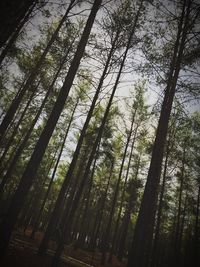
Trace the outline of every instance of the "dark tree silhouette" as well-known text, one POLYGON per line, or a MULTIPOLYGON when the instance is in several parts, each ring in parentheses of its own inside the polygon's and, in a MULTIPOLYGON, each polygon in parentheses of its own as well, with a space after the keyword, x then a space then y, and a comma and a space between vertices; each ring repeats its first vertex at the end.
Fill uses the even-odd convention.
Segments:
POLYGON ((38 141, 36 145, 33 153, 28 163, 20 181, 18 188, 14 195, 8 210, 0 225, 0 248, 1 258, 5 253, 5 251, 8 245, 11 233, 15 224, 19 213, 26 198, 28 192, 31 186, 40 163, 42 159, 49 141, 56 125, 63 108, 71 87, 85 49, 95 17, 98 10, 101 4, 101 0, 95 0, 89 16, 75 55, 73 59, 64 83, 51 113, 38 141))

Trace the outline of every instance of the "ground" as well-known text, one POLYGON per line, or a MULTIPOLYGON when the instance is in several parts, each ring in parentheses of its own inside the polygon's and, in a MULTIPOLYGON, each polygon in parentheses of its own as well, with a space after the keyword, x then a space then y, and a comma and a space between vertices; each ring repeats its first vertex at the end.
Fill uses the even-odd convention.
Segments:
MULTIPOLYGON (((47 255, 42 257, 37 255, 37 249, 41 240, 42 236, 42 232, 37 232, 33 241, 30 237, 30 230, 32 229, 28 229, 25 233, 19 228, 13 235, 10 244, 10 246, 5 257, 5 258, 1 264, 1 267, 50 267, 51 265, 52 256, 54 253, 55 247, 55 243, 53 242, 50 243, 48 253, 47 255)), ((90 267, 88 266, 100 267, 100 260, 101 256, 100 252, 93 253, 84 251, 79 249, 74 250, 72 247, 66 247, 62 257, 61 267, 90 267)), ((120 264, 116 257, 113 257, 112 264, 107 264, 103 267, 124 267, 126 266, 125 262, 120 264)))

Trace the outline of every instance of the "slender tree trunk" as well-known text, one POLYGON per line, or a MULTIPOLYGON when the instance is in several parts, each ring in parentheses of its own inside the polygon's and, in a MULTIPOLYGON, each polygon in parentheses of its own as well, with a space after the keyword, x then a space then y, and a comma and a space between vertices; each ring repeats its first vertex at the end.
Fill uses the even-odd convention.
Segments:
POLYGON ((190 6, 190 0, 186 10, 186 4, 184 0, 181 18, 179 21, 178 32, 176 42, 174 48, 173 58, 171 62, 171 67, 170 71, 166 90, 162 107, 154 144, 151 161, 144 192, 136 225, 131 250, 130 248, 128 263, 127 267, 147 267, 149 263, 149 256, 151 249, 155 216, 156 212, 156 208, 158 193, 161 169, 162 162, 165 142, 167 134, 169 120, 176 88, 176 84, 179 76, 180 66, 184 48, 189 20, 190 6))
MULTIPOLYGON (((67 50, 66 54, 65 55, 62 59, 54 77, 48 89, 40 107, 31 125, 31 126, 26 134, 24 139, 20 147, 21 152, 15 153, 18 155, 16 156, 15 157, 15 163, 12 162, 12 167, 13 167, 25 146, 25 145, 28 140, 29 136, 30 136, 35 125, 47 101, 49 96, 52 92, 56 81, 65 63, 71 49, 74 43, 74 39, 67 50)), ((27 109, 28 109, 31 102, 35 94, 35 89, 36 91, 40 84, 41 79, 35 88, 31 90, 33 91, 30 97, 29 98, 28 103, 27 103, 25 108, 22 113, 20 118, 16 126, 15 127, 14 131, 9 139, 10 139, 9 143, 4 150, 4 153, 1 158, 0 161, 2 161, 5 156, 14 137, 23 119, 26 114, 27 109)), ((9 177, 11 174, 12 173, 9 173, 9 177)), ((11 156, 11 158, 10 161, 12 158, 11 156)), ((0 190, 1 192, 1 188, 0 190)))
POLYGON ((182 249, 183 235, 185 224, 185 219, 187 206, 188 196, 187 190, 186 193, 185 199, 183 205, 184 205, 183 208, 183 212, 181 220, 180 229, 179 244, 177 245, 179 245, 178 249, 179 253, 180 254, 176 256, 179 256, 179 263, 181 267, 183 264, 183 255, 181 249, 182 249))
POLYGON ((17 227, 24 227, 26 219, 30 209, 31 205, 32 201, 33 203, 34 193, 32 193, 30 197, 25 204, 19 216, 18 222, 17 223, 17 227))
MULTIPOLYGON (((69 196, 67 200, 67 203, 64 209, 63 213, 61 217, 61 219, 58 225, 59 231, 63 227, 59 225, 64 225, 66 220, 67 220, 68 216, 68 212, 70 211, 75 195, 77 190, 77 187, 79 187, 81 183, 82 173, 84 172, 84 168, 87 161, 86 155, 87 157, 88 155, 88 150, 89 149, 85 150, 85 156, 83 156, 83 160, 81 163, 82 166, 79 167, 79 171, 77 176, 76 174, 76 180, 73 186, 69 196)), ((99 149, 100 143, 99 141, 98 147, 96 152, 96 156, 94 156, 94 162, 96 159, 96 157, 99 149)), ((69 239, 70 234, 69 236, 66 236, 66 242, 68 242, 70 238, 69 239)), ((61 241, 63 237, 62 233, 62 229, 61 231, 61 241)), ((89 171, 88 177, 90 177, 90 173, 89 171)), ((94 168, 92 172, 96 170, 94 168)), ((94 174, 91 174, 91 178, 92 176, 94 174)), ((72 226, 74 224, 71 224, 71 228, 72 226)), ((59 244, 59 240, 60 240, 59 238, 58 242, 59 244)))
MULTIPOLYGON (((136 201, 135 196, 136 195, 132 194, 129 199, 129 204, 128 202, 127 208, 125 212, 124 219, 124 226, 120 237, 118 251, 118 257, 121 261, 122 259, 124 254, 125 244, 127 236, 128 230, 128 226, 130 221, 131 215, 131 211, 133 210, 134 206, 134 201, 136 201)), ((137 182, 140 167, 141 157, 138 158, 137 166, 135 176, 134 180, 135 179, 137 182)), ((127 171, 128 174, 129 172, 130 165, 127 171)), ((133 143, 134 145, 134 142, 133 143)), ((130 158, 131 160, 131 157, 130 158)))
POLYGON ((42 54, 39 60, 36 64, 36 65, 31 72, 23 88, 22 89, 16 96, 12 102, 0 126, 0 140, 2 139, 6 131, 6 130, 11 122, 24 96, 29 88, 32 84, 35 78, 39 72, 43 62, 44 62, 45 58, 51 47, 57 36, 59 31, 63 25, 66 20, 71 9, 73 8, 75 0, 71 0, 71 2, 66 12, 52 36, 50 40, 42 54))
POLYGON ((3 47, 9 39, 19 26, 21 22, 25 18, 32 8, 37 2, 38 1, 32 0, 5 0, 0 3, 0 47, 3 47))
POLYGON ((51 200, 50 204, 46 213, 41 219, 41 224, 39 226, 39 230, 43 231, 42 232, 44 231, 46 227, 51 213, 52 213, 53 207, 55 203, 55 201, 53 200, 51 200))
POLYGON ((181 170, 180 185, 178 201, 178 208, 177 219, 175 231, 174 244, 174 266, 178 265, 179 264, 180 248, 180 238, 181 224, 181 220, 182 202, 182 198, 184 182, 185 163, 185 155, 186 151, 185 147, 184 147, 182 163, 181 170))
MULTIPOLYGON (((57 149, 56 149, 52 159, 46 172, 46 174, 42 183, 42 187, 41 185, 39 190, 37 189, 39 188, 39 184, 37 185, 36 183, 35 187, 37 188, 34 188, 34 193, 35 191, 36 195, 40 196, 40 194, 41 194, 49 174, 51 169, 52 169, 53 165, 54 164, 57 152, 57 149), (41 191, 39 193, 38 195, 38 191, 39 191, 41 191)), ((23 206, 22 211, 23 216, 20 216, 19 222, 21 222, 18 225, 23 222, 23 218, 26 218, 27 216, 27 212, 24 213, 23 211, 24 207, 23 206)), ((34 204, 34 200, 32 197, 31 200, 28 205, 28 207, 32 205, 35 206, 34 204)), ((36 197, 36 201, 38 198, 40 197, 36 197)), ((24 232, 26 230, 25 228, 24 232)), ((27 211, 29 210, 28 208, 27 211)), ((32 213, 31 211, 30 214, 32 213)), ((25 209, 26 211, 26 208, 25 209)))
MULTIPOLYGON (((18 121, 22 114, 24 109, 23 103, 20 107, 16 112, 11 122, 7 128, 4 135, 0 140, 0 146, 2 149, 3 152, 3 147, 4 149, 6 142, 7 144, 7 140, 6 136, 9 136, 11 130, 12 133, 13 127, 14 129, 13 124, 14 124, 18 121)), ((17 96, 23 88, 24 85, 26 81, 26 79, 25 77, 17 93, 17 96)), ((26 109, 26 105, 28 109, 28 106, 25 103, 25 107, 26 109)), ((5 111, 4 113, 6 113, 5 111)))
POLYGON ((44 198, 38 214, 33 225, 33 228, 31 234, 31 238, 34 239, 35 232, 37 229, 41 215, 45 205, 54 180, 59 163, 62 155, 65 144, 72 122, 74 118, 74 114, 78 105, 79 99, 78 99, 77 103, 76 103, 71 115, 70 121, 69 121, 67 129, 61 146, 60 149, 54 168, 48 188, 45 194, 45 196, 44 198))
POLYGON ((83 174, 88 157, 88 150, 87 148, 83 150, 81 156, 79 160, 79 165, 77 162, 77 172, 73 174, 73 181, 71 178, 67 186, 64 198, 63 197, 63 201, 61 204, 59 208, 60 210, 59 215, 57 218, 54 223, 54 227, 53 231, 57 226, 58 229, 62 220, 64 220, 67 215, 65 212, 70 208, 72 200, 76 191, 77 187, 80 183, 81 178, 83 174))
MULTIPOLYGON (((4 145, 4 138, 9 132, 11 128, 12 130, 12 126, 13 122, 15 122, 20 115, 21 112, 23 108, 24 107, 20 107, 23 105, 20 105, 20 106, 16 111, 9 125, 8 126, 0 139, 0 147, 3 147, 4 145)), ((19 88, 15 96, 16 99, 17 97, 23 89, 24 85, 25 85, 27 80, 28 74, 24 74, 26 75, 23 78, 23 79, 19 85, 18 84, 19 88)), ((6 116, 6 110, 4 110, 3 113, 4 115, 3 119, 1 118, 1 122, 3 122, 4 117, 6 116)), ((2 115, 0 116, 2 117, 2 115)))
POLYGON ((83 212, 82 219, 80 224, 82 229, 80 232, 78 239, 77 244, 79 247, 83 247, 85 242, 86 233, 88 224, 86 224, 87 220, 89 206, 91 198, 91 193, 93 182, 95 170, 97 158, 98 158, 98 150, 100 149, 97 149, 97 152, 94 160, 93 167, 91 173, 91 175, 89 183, 89 188, 87 192, 86 190, 87 196, 87 197, 84 210, 83 212))
POLYGON ((163 201, 165 190, 166 180, 167 170, 169 155, 170 151, 169 150, 169 143, 167 146, 166 156, 165 159, 163 175, 163 179, 161 189, 159 201, 157 217, 157 222, 156 226, 154 239, 153 243, 152 254, 152 262, 151 267, 153 267, 157 266, 156 264, 156 260, 158 260, 158 249, 160 233, 160 229, 162 217, 163 205, 163 201))
POLYGON ((83 152, 79 161, 81 163, 78 165, 77 172, 72 176, 74 177, 73 182, 71 178, 67 186, 64 198, 62 203, 60 203, 59 210, 57 210, 59 216, 55 219, 52 231, 52 237, 55 233, 58 241, 61 238, 63 238, 60 227, 61 222, 66 220, 68 210, 70 209, 72 201, 74 197, 77 187, 78 186, 79 186, 81 178, 83 174, 86 162, 87 162, 88 154, 88 149, 84 149, 83 152))
POLYGON ((117 254, 117 257, 120 262, 122 262, 124 256, 125 246, 128 230, 129 225, 130 221, 131 214, 131 210, 130 207, 131 209, 130 205, 126 210, 124 216, 122 220, 122 229, 120 234, 119 243, 117 254))
POLYGON ((196 209, 195 224, 194 235, 193 248, 194 246, 193 253, 193 257, 192 257, 194 265, 193 263, 194 266, 195 264, 196 263, 200 263, 199 248, 200 248, 199 239, 199 228, 200 224, 199 222, 199 218, 200 210, 199 212, 200 202, 200 187, 199 185, 197 199, 196 209))
MULTIPOLYGON (((128 179, 130 167, 132 157, 133 153, 134 146, 137 134, 137 130, 139 125, 137 125, 135 131, 131 147, 131 149, 129 157, 127 169, 125 178, 123 188, 122 194, 119 211, 118 212, 117 220, 115 224, 114 232, 113 237, 111 244, 111 247, 108 261, 109 263, 112 262, 112 255, 114 251, 116 243, 117 238, 117 234, 119 226, 122 209, 124 200, 125 192, 128 179)), ((131 138, 132 133, 132 129, 131 128, 130 136, 131 138)), ((133 118, 133 122, 134 122, 135 114, 137 113, 135 113, 133 118)), ((138 170, 139 172, 139 167, 138 170)), ((137 178, 137 173, 136 176, 137 178)))
MULTIPOLYGON (((124 151, 122 160, 119 173, 118 178, 115 189, 114 194, 114 195, 111 206, 111 210, 109 216, 108 223, 104 234, 102 250, 101 265, 104 265, 106 261, 106 252, 108 241, 109 241, 111 228, 113 217, 115 210, 116 203, 119 191, 120 182, 121 182, 124 165, 127 154, 128 147, 130 142, 130 139, 132 134, 134 122, 135 120, 136 111, 135 109, 131 123, 131 127, 127 138, 126 145, 124 151)), ((114 235, 115 237, 116 233, 114 230, 114 235)), ((110 263, 112 259, 111 259, 112 257, 110 257, 110 261, 109 261, 110 263)), ((117 221, 116 225, 119 223, 117 221)), ((115 228, 116 231, 116 226, 115 228)), ((121 212, 120 213, 121 215, 121 212)))
POLYGON ((157 216, 157 223, 155 229, 155 234, 152 248, 151 263, 151 267, 159 266, 159 257, 158 251, 160 250, 159 247, 160 229, 162 221, 163 202, 165 191, 167 170, 169 157, 171 151, 174 145, 175 141, 176 127, 169 133, 169 136, 166 147, 166 151, 164 167, 163 174, 163 178, 159 200, 157 216))
POLYGON ((49 88, 36 115, 22 142, 18 148, 13 158, 11 156, 11 160, 12 160, 9 166, 5 175, 4 176, 0 185, 0 197, 1 195, 5 184, 11 176, 18 159, 23 151, 35 125, 36 124, 49 97, 53 90, 53 87, 56 81, 65 62, 70 50, 71 46, 70 47, 67 52, 65 57, 63 59, 49 88))
MULTIPOLYGON (((33 91, 29 98, 28 102, 27 102, 25 107, 15 127, 14 128, 14 129, 4 149, 4 151, 1 157, 0 158, 0 162, 3 162, 4 161, 9 149, 11 145, 14 140, 14 138, 16 135, 20 125, 22 123, 28 109, 33 99, 34 95, 34 91, 33 91)), ((39 81, 35 89, 39 87, 40 81, 39 81)))
MULTIPOLYGON (((107 120, 112 103, 121 75, 123 69, 127 54, 129 50, 131 43, 132 37, 135 32, 136 27, 142 5, 140 5, 139 10, 136 16, 135 20, 133 24, 133 27, 130 33, 126 48, 121 62, 120 67, 110 98, 100 127, 96 138, 91 152, 86 166, 84 174, 79 187, 76 193, 72 204, 70 209, 68 213, 67 223, 64 225, 61 224, 61 232, 65 233, 67 237, 71 231, 70 228, 74 219, 74 215, 78 207, 80 199, 81 196, 86 182, 87 182, 88 176, 93 159, 96 152, 97 146, 101 139, 105 124, 107 120)), ((63 250, 64 244, 63 240, 61 240, 60 245, 59 243, 53 260, 53 265, 58 263, 63 250)))
POLYGON ((52 214, 46 231, 43 239, 39 248, 39 254, 41 255, 45 253, 49 239, 53 230, 56 221, 59 213, 58 212, 63 201, 67 187, 75 169, 78 158, 83 142, 87 129, 93 113, 96 103, 103 84, 110 62, 112 56, 114 51, 116 42, 118 37, 118 34, 117 34, 107 59, 104 70, 101 77, 95 94, 89 111, 78 141, 73 157, 63 183, 62 187, 60 191, 52 214))
POLYGON ((9 40, 5 47, 2 51, 0 55, 0 66, 1 66, 3 61, 6 56, 11 50, 15 42, 26 22, 29 20, 30 16, 32 13, 36 5, 36 2, 34 2, 25 16, 19 24, 9 40))
POLYGON ((56 102, 45 126, 37 143, 33 153, 22 176, 20 183, 14 196, 11 203, 7 213, 2 221, 0 225, 0 248, 1 258, 4 254, 9 242, 11 233, 14 225, 15 225, 17 218, 22 206, 25 201, 27 194, 31 186, 38 168, 50 139, 64 106, 77 71, 87 43, 94 20, 97 12, 101 4, 101 0, 95 0, 95 1, 88 19, 76 52, 63 85, 61 89, 56 102))
POLYGON ((99 207, 97 209, 96 217, 94 221, 93 230, 92 229, 91 239, 90 243, 89 248, 93 250, 96 248, 96 244, 97 238, 99 234, 100 227, 102 222, 103 214, 104 209, 108 192, 109 187, 111 178, 113 174, 114 164, 114 160, 112 160, 111 165, 110 174, 109 172, 108 180, 106 185, 106 189, 103 195, 104 196, 100 198, 99 203, 99 207))
POLYGON ((35 194, 33 199, 31 203, 29 204, 31 204, 31 208, 29 209, 28 216, 26 213, 26 219, 24 225, 24 234, 29 226, 30 226, 36 211, 38 207, 39 202, 41 194, 42 194, 43 188, 47 179, 47 177, 45 177, 45 179, 43 181, 41 186, 36 186, 35 191, 34 189, 35 193, 35 194))

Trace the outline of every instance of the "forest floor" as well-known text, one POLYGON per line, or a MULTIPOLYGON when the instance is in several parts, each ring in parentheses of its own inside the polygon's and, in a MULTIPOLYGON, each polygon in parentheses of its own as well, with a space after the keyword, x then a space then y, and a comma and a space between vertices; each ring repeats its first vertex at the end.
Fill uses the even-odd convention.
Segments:
MULTIPOLYGON (((42 232, 36 232, 34 240, 30 238, 31 229, 27 229, 25 233, 21 230, 16 231, 13 235, 10 244, 10 246, 4 259, 0 267, 50 267, 51 265, 52 258, 54 254, 55 248, 55 242, 51 241, 49 245, 49 248, 46 256, 41 256, 37 255, 37 251, 42 237, 42 232)), ((100 267, 101 252, 91 253, 93 252, 84 251, 80 249, 74 249, 71 245, 71 247, 67 246, 65 249, 61 259, 60 267, 100 267)), ((112 263, 106 264, 105 263, 104 267, 126 267, 126 262, 120 263, 117 258, 113 256, 112 263)))

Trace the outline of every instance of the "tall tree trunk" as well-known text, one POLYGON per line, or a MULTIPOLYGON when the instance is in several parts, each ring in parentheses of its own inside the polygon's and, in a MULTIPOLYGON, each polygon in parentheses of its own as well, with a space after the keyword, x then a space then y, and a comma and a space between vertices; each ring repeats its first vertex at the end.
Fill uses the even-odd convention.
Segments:
POLYGON ((155 233, 152 247, 151 262, 151 267, 159 266, 159 263, 158 263, 160 259, 159 250, 159 245, 160 231, 162 220, 163 204, 165 191, 167 171, 169 157, 170 155, 170 151, 172 150, 175 143, 176 126, 174 126, 174 129, 170 130, 168 139, 166 147, 165 164, 164 162, 163 178, 160 195, 159 197, 159 201, 157 215, 157 222, 155 228, 155 233))
POLYGON ((24 17, 20 22, 16 29, 8 41, 8 42, 3 49, 0 55, 0 68, 1 66, 3 61, 6 56, 11 50, 22 29, 27 21, 29 20, 30 16, 32 13, 36 5, 36 1, 35 0, 25 16, 24 17))
POLYGON ((39 109, 34 119, 31 124, 31 125, 26 134, 22 142, 18 148, 14 156, 15 157, 11 157, 11 162, 1 182, 0 187, 0 197, 1 195, 6 182, 10 179, 15 166, 17 162, 17 161, 21 155, 31 134, 33 129, 36 124, 49 97, 53 90, 53 88, 63 66, 66 60, 70 50, 71 46, 71 44, 66 54, 62 60, 60 65, 51 83, 39 109))
MULTIPOLYGON (((121 214, 123 206, 125 194, 126 187, 128 179, 130 167, 132 157, 133 153, 134 146, 137 134, 138 126, 139 126, 137 123, 136 127, 132 143, 128 163, 126 174, 123 187, 121 199, 119 211, 118 212, 117 221, 116 221, 113 235, 113 239, 112 239, 110 252, 108 262, 112 262, 112 255, 114 251, 116 243, 117 238, 117 234, 119 226, 121 214)), ((135 113, 134 116, 135 118, 135 113)), ((132 134, 131 132, 130 135, 132 134)), ((139 172, 139 167, 138 170, 139 172)), ((137 178, 137 173, 136 176, 137 178)), ((133 119, 134 121, 134 118, 133 119)))
POLYGON ((178 265, 179 264, 180 246, 180 238, 181 224, 181 220, 182 202, 182 197, 184 184, 185 166, 185 158, 186 148, 184 147, 182 162, 181 170, 180 183, 179 193, 178 202, 178 207, 177 218, 175 231, 174 244, 174 266, 178 265))
MULTIPOLYGON (((94 161, 91 173, 91 176, 89 182, 89 187, 87 192, 86 190, 86 196, 87 196, 84 210, 83 211, 82 219, 80 224, 81 226, 81 231, 78 232, 80 232, 79 235, 77 242, 78 247, 82 247, 81 248, 84 246, 85 240, 87 229, 88 224, 86 224, 87 220, 88 211, 91 198, 91 193, 93 182, 95 171, 96 163, 98 156, 98 150, 100 149, 97 149, 97 152, 94 161)), ((99 144, 100 146, 100 143, 99 144)))
MULTIPOLYGON (((4 138, 9 132, 11 128, 12 130, 12 125, 14 121, 16 121, 23 109, 22 105, 20 105, 18 109, 16 111, 13 117, 10 122, 10 123, 2 135, 0 139, 0 147, 3 147, 4 143, 4 138)), ((25 74, 23 78, 20 82, 17 87, 19 86, 19 87, 15 96, 16 99, 17 97, 23 89, 24 85, 25 85, 27 80, 28 74, 25 74)), ((1 118, 1 121, 2 123, 5 116, 6 116, 6 110, 2 110, 4 111, 2 112, 4 116, 1 115, 2 118, 3 117, 3 119, 1 118)))
POLYGON ((40 198, 41 195, 45 184, 47 179, 47 175, 43 181, 41 186, 37 185, 36 186, 35 190, 34 188, 34 193, 35 193, 34 197, 31 203, 30 204, 30 208, 27 216, 27 213, 26 215, 26 219, 24 225, 24 234, 29 226, 30 226, 36 211, 37 211, 38 206, 40 198))
POLYGON ((63 25, 67 18, 70 11, 73 7, 76 0, 71 0, 71 1, 68 8, 66 12, 52 36, 41 56, 39 60, 36 64, 22 89, 16 96, 12 102, 0 126, 0 140, 2 139, 6 131, 6 130, 11 122, 24 96, 33 82, 35 78, 39 72, 44 61, 46 56, 50 49, 57 36, 59 31, 63 25))
MULTIPOLYGON (((74 198, 73 202, 69 211, 68 212, 67 223, 63 224, 61 224, 61 231, 67 235, 65 236, 68 236, 70 232, 70 228, 72 224, 73 218, 74 220, 74 215, 78 207, 80 199, 81 196, 86 182, 87 182, 88 176, 93 159, 96 152, 97 146, 101 139, 105 124, 107 120, 112 103, 121 75, 127 55, 128 52, 131 45, 132 37, 135 32, 138 20, 142 6, 142 1, 141 4, 137 13, 136 16, 133 26, 128 39, 126 48, 122 59, 117 77, 107 106, 104 115, 103 119, 96 138, 91 152, 86 166, 85 171, 80 184, 79 188, 78 188, 74 198)), ((54 256, 53 263, 57 265, 57 261, 58 262, 64 246, 64 243, 62 239, 61 241, 58 245, 58 247, 54 256)))
POLYGON ((180 230, 179 243, 178 252, 179 250, 179 255, 176 256, 179 256, 179 263, 181 267, 183 264, 183 260, 184 260, 182 252, 182 250, 183 236, 185 224, 185 220, 187 207, 188 196, 188 192, 186 190, 186 194, 185 199, 183 205, 183 212, 181 220, 180 230))
POLYGON ((15 225, 17 218, 22 206, 25 201, 27 194, 31 186, 40 163, 42 159, 50 139, 64 106, 77 71, 86 46, 95 17, 98 10, 101 4, 101 0, 95 0, 94 4, 92 8, 85 27, 80 41, 78 45, 77 50, 73 59, 67 75, 64 82, 52 111, 46 124, 36 145, 33 153, 22 176, 20 183, 14 196, 11 203, 7 213, 2 221, 0 225, 0 252, 1 258, 5 253, 5 251, 8 245, 11 233, 14 225, 15 225))
MULTIPOLYGON (((68 217, 68 213, 71 208, 77 190, 77 186, 78 188, 80 186, 82 177, 85 169, 85 165, 88 159, 88 152, 86 148, 85 152, 85 156, 83 156, 83 162, 82 160, 80 167, 79 165, 79 170, 76 176, 76 179, 73 185, 72 186, 69 196, 67 199, 67 202, 64 209, 62 215, 59 217, 61 218, 58 224, 57 230, 58 228, 61 234, 58 239, 58 243, 61 241, 59 240, 64 240, 63 237, 62 230, 62 226, 60 225, 64 225, 68 217)), ((68 242, 69 241, 71 236, 72 236, 70 232, 68 237, 67 235, 66 238, 66 242, 68 242)), ((97 150, 95 156, 96 154, 94 161, 96 160, 96 156, 97 156, 100 144, 100 142, 99 142, 97 150)), ((90 177, 90 171, 88 174, 88 177, 90 177)), ((92 172, 96 170, 94 169, 93 169, 92 172)), ((71 224, 71 228, 73 225, 74 224, 71 224)), ((94 174, 91 174, 91 178, 92 176, 94 174)), ((78 220, 78 217, 77 218, 78 220)))
POLYGON ((29 199, 28 199, 22 209, 21 213, 19 214, 19 218, 17 222, 17 227, 24 227, 26 218, 28 213, 29 213, 29 212, 31 205, 32 201, 33 203, 34 193, 31 192, 29 199))
POLYGON ((160 195, 158 209, 157 218, 157 222, 156 226, 154 239, 153 243, 152 254, 152 262, 151 266, 153 267, 157 266, 156 264, 156 260, 158 260, 158 249, 160 233, 160 229, 162 217, 163 205, 163 200, 165 191, 166 179, 168 162, 169 154, 170 153, 169 148, 169 144, 168 142, 167 148, 165 160, 163 174, 163 178, 160 195))
POLYGON ((199 221, 200 222, 199 218, 200 210, 199 212, 200 204, 200 187, 199 185, 198 191, 196 207, 195 225, 194 233, 193 250, 193 257, 192 257, 194 265, 193 263, 194 266, 196 262, 197 263, 200 263, 200 258, 199 253, 200 243, 199 230, 200 225, 199 221))
POLYGON ((37 2, 36 0, 9 0, 5 0, 0 3, 0 47, 4 46, 9 39, 19 26, 20 24, 30 11, 32 8, 37 2))
POLYGON ((108 180, 106 185, 106 189, 102 197, 100 197, 99 204, 98 208, 97 206, 97 211, 96 216, 94 222, 94 224, 92 228, 93 229, 91 235, 91 240, 89 246, 90 249, 93 250, 96 248, 96 244, 97 238, 99 234, 100 227, 102 222, 103 214, 104 209, 108 192, 108 191, 110 184, 111 178, 113 174, 114 162, 114 160, 112 160, 111 164, 111 168, 109 173, 108 180))
POLYGON ((60 149, 56 162, 55 167, 54 165, 53 173, 52 173, 50 182, 48 186, 48 188, 46 192, 41 206, 38 214, 34 222, 33 227, 31 234, 31 238, 34 239, 35 231, 36 231, 38 227, 39 221, 40 218, 45 205, 54 180, 59 163, 62 155, 65 144, 72 122, 74 118, 74 114, 78 105, 79 99, 78 100, 75 105, 71 115, 70 121, 69 121, 67 129, 61 146, 60 149))
MULTIPOLYGON (((135 200, 136 202, 135 196, 133 193, 131 196, 130 194, 128 205, 127 203, 127 207, 125 211, 123 224, 122 231, 120 237, 120 239, 118 243, 119 244, 118 249, 118 257, 121 262, 122 259, 124 254, 126 238, 127 238, 128 228, 128 226, 130 222, 131 214, 132 209, 133 211, 134 205, 135 200)), ((137 181, 140 167, 141 157, 139 156, 137 163, 136 171, 134 179, 137 181)), ((130 165, 127 170, 127 175, 129 172, 130 165)), ((129 159, 131 160, 131 156, 129 159)), ((133 143, 134 145, 134 140, 133 143)))
MULTIPOLYGON (((14 129, 11 135, 8 140, 8 142, 5 147, 3 153, 0 158, 0 162, 3 162, 5 159, 9 149, 14 139, 14 138, 16 135, 20 125, 22 123, 28 109, 33 99, 34 95, 34 91, 33 91, 30 96, 28 101, 25 106, 24 110, 23 110, 21 115, 17 123, 14 127, 14 129)), ((35 88, 35 89, 39 87, 40 83, 40 81, 39 81, 36 87, 35 88)), ((2 171, 3 173, 3 170, 2 171)))
MULTIPOLYGON (((127 154, 127 152, 131 137, 133 129, 134 122, 135 120, 136 111, 135 109, 131 123, 131 127, 128 135, 124 151, 122 160, 118 177, 116 185, 112 202, 111 206, 111 210, 109 214, 108 224, 107 224, 103 239, 102 246, 102 250, 101 265, 104 265, 106 261, 106 255, 107 245, 110 238, 110 234, 113 217, 115 210, 115 208, 119 191, 120 183, 121 182, 124 165, 127 154)), ((117 232, 114 232, 114 237, 116 233, 117 232)), ((110 261, 108 262, 111 262, 111 258, 110 256, 110 261)))
MULTIPOLYGON (((49 174, 55 162, 57 152, 58 148, 58 146, 55 150, 53 157, 49 165, 43 180, 42 182, 42 186, 39 186, 39 182, 37 186, 37 183, 36 183, 34 188, 32 189, 35 191, 31 194, 35 194, 33 193, 35 192, 39 197, 40 195, 41 194, 49 174), (38 194, 37 192, 38 192, 38 188, 41 188, 39 189, 40 193, 38 194)), ((23 223, 23 218, 27 217, 27 212, 23 212, 24 206, 22 209, 22 215, 18 216, 20 217, 19 222, 19 224, 17 221, 17 226, 23 223)), ((31 199, 28 205, 28 207, 32 205, 32 202, 34 207, 34 202, 33 198, 29 198, 31 199)), ((26 209, 26 204, 24 205, 25 207, 25 211, 26 209)), ((29 210, 27 207, 27 211, 29 210)), ((24 232, 26 230, 25 228, 24 232)))
POLYGON ((129 224, 130 223, 131 213, 131 209, 130 205, 126 208, 122 221, 121 230, 119 238, 119 241, 117 253, 117 257, 120 262, 122 262, 124 255, 125 249, 125 245, 127 237, 129 224))
MULTIPOLYGON (((68 209, 70 208, 72 199, 73 199, 77 187, 80 182, 81 178, 83 174, 88 157, 88 153, 87 149, 88 148, 84 149, 79 160, 79 165, 77 162, 77 172, 73 174, 74 180, 70 179, 65 192, 65 197, 64 195, 63 201, 59 207, 59 211, 58 213, 59 215, 54 222, 54 226, 53 230, 57 229, 55 228, 59 229, 59 226, 61 222, 67 215, 65 214, 68 209)), ((52 231, 52 232, 53 233, 55 231, 52 231)))
POLYGON ((186 1, 184 1, 181 17, 179 21, 178 32, 172 58, 170 71, 168 81, 160 116, 153 149, 151 161, 144 192, 141 204, 139 213, 136 224, 132 246, 129 253, 128 267, 147 267, 149 263, 149 254, 151 249, 156 208, 160 178, 161 168, 164 150, 164 147, 167 134, 169 120, 176 88, 176 84, 179 76, 180 66, 184 48, 189 20, 190 6, 190 0, 186 6, 186 1))
POLYGON ((49 239, 54 228, 55 222, 57 219, 59 213, 57 212, 60 210, 60 206, 62 205, 66 190, 70 180, 72 176, 77 163, 78 158, 83 142, 89 123, 92 117, 93 112, 100 92, 110 63, 115 47, 116 42, 118 38, 118 34, 117 34, 114 41, 108 56, 105 66, 104 70, 101 77, 95 94, 91 105, 85 122, 80 135, 74 154, 63 183, 62 187, 60 191, 52 214, 46 231, 40 246, 39 249, 39 254, 41 255, 45 253, 49 239))

